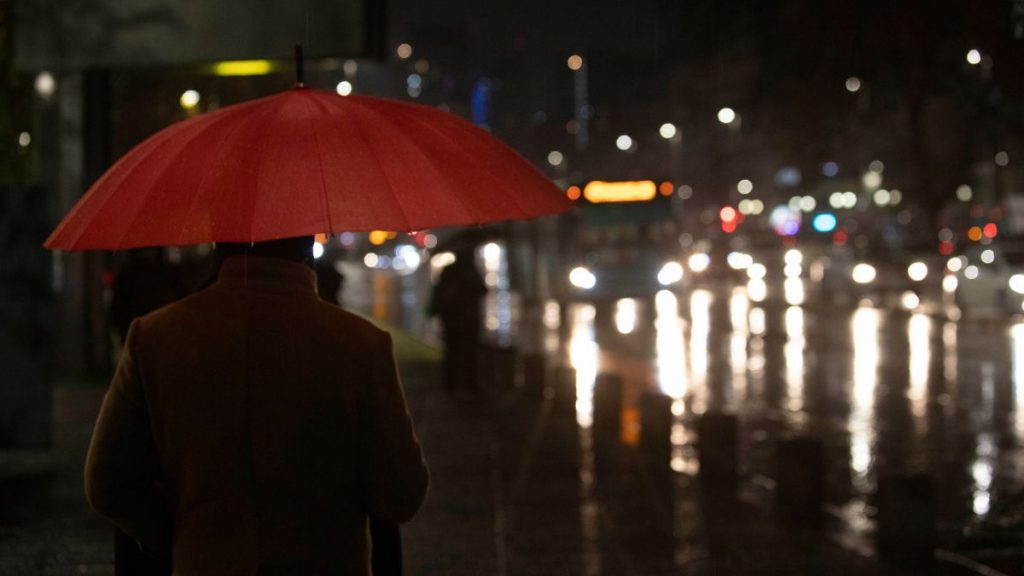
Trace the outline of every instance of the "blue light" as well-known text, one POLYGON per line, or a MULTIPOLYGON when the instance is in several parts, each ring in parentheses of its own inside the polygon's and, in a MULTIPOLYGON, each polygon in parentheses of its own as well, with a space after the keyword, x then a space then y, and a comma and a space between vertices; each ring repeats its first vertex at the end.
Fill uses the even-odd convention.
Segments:
POLYGON ((837 221, 836 217, 834 214, 827 212, 817 214, 813 219, 812 224, 815 231, 823 233, 831 232, 836 229, 837 221))
POLYGON ((485 77, 480 77, 473 85, 470 98, 471 104, 471 119, 474 124, 480 126, 485 126, 489 123, 491 112, 491 81, 485 77))
POLYGON ((834 177, 838 174, 839 170, 838 164, 832 161, 828 161, 822 165, 822 173, 827 177, 834 177))

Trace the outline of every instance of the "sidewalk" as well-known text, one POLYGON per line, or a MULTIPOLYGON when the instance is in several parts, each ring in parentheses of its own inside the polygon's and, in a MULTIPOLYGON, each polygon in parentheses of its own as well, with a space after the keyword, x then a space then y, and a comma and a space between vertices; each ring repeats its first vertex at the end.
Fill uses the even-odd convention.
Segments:
MULTIPOLYGON (((516 389, 486 385, 478 392, 460 391, 452 397, 441 391, 438 352, 397 331, 394 338, 409 402, 431 471, 431 488, 421 513, 403 529, 407 575, 576 575, 743 574, 893 574, 821 537, 792 534, 776 525, 766 513, 741 499, 738 503, 711 503, 701 498, 696 477, 679 474, 656 474, 638 449, 618 445, 596 455, 589 431, 578 427, 574 413, 516 389)), ((81 491, 81 469, 88 440, 104 389, 64 383, 55 389, 55 449, 45 457, 6 454, 0 461, 4 494, 0 515, 0 575, 113 574, 111 528, 87 509, 81 491)))

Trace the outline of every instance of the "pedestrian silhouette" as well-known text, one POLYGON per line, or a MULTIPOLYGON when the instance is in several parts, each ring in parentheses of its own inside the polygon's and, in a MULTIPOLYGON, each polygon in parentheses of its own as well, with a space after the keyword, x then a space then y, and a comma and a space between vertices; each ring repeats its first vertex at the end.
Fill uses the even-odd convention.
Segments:
POLYGON ((148 555, 170 560, 175 574, 369 574, 371 553, 367 526, 369 517, 396 524, 414 516, 425 495, 428 475, 397 373, 390 336, 363 319, 318 299, 310 257, 313 238, 296 238, 264 243, 217 245, 222 263, 218 279, 209 288, 132 322, 118 367, 103 403, 85 462, 86 496, 91 506, 131 536, 148 555))
MULTIPOLYGON (((175 267, 165 260, 162 248, 153 247, 127 251, 123 263, 115 276, 111 289, 110 320, 120 344, 125 342, 130 324, 135 319, 183 297, 185 293, 183 282, 175 267)), ((115 565, 117 572, 124 574, 145 574, 153 576, 170 575, 170 563, 143 554, 133 540, 119 528, 115 527, 114 545, 115 565)))
POLYGON ((334 268, 333 263, 321 259, 316 262, 315 270, 317 277, 317 282, 318 292, 320 296, 324 301, 341 306, 341 294, 344 282, 344 276, 334 268))
POLYGON ((440 317, 442 325, 442 337, 444 344, 444 363, 445 389, 450 393, 459 388, 476 389, 478 377, 478 358, 482 318, 482 298, 488 291, 477 269, 472 246, 464 246, 457 252, 455 262, 443 268, 431 298, 431 311, 440 317))
POLYGON ((175 266, 165 260, 162 248, 142 248, 126 252, 124 261, 114 278, 111 291, 111 300, 110 313, 111 323, 122 344, 125 339, 131 322, 135 319, 183 297, 185 292, 181 276, 175 266))

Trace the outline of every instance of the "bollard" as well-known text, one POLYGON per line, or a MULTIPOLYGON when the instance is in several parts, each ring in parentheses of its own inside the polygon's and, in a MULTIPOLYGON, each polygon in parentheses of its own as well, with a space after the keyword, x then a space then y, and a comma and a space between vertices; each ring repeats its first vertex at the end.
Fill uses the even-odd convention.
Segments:
POLYGON ((575 413, 577 396, 576 388, 577 372, 575 368, 565 365, 560 365, 555 368, 552 388, 554 396, 554 408, 560 412, 568 412, 575 413))
POLYGON ((523 388, 524 392, 529 396, 542 398, 546 384, 546 360, 543 354, 535 353, 523 355, 522 360, 523 388))
POLYGON ((604 372, 597 375, 595 382, 593 396, 593 431, 596 442, 613 443, 617 440, 621 430, 621 424, 623 381, 621 376, 615 373, 604 372))
POLYGON ((893 474, 879 477, 876 502, 878 511, 877 520, 876 543, 879 556, 888 560, 904 564, 923 565, 930 561, 936 544, 935 491, 933 478, 925 474, 893 474))
POLYGON ((715 412, 707 412, 698 420, 698 447, 700 472, 699 476, 702 488, 709 492, 728 497, 736 496, 738 482, 738 420, 735 415, 715 412))
POLYGON ((657 393, 645 393, 640 400, 641 424, 641 433, 640 444, 642 449, 655 465, 654 471, 663 471, 670 468, 671 446, 671 437, 674 418, 672 412, 673 399, 665 394, 657 393))
POLYGON ((779 519, 787 523, 801 527, 820 528, 823 522, 823 509, 825 497, 825 479, 826 471, 824 446, 820 440, 808 437, 798 437, 780 441, 776 444, 775 459, 775 469, 776 487, 775 498, 776 512, 779 519))

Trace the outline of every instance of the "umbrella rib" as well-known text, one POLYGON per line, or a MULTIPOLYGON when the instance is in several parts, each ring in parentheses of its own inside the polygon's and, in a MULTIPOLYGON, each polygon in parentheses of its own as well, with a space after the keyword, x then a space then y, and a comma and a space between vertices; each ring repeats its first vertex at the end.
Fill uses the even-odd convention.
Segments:
MULTIPOLYGON (((449 194, 448 197, 454 199, 461 207, 464 212, 472 218, 473 211, 468 206, 462 199, 460 194, 457 193, 458 187, 452 184, 446 175, 446 171, 440 168, 432 157, 424 151, 423 146, 415 140, 406 136, 402 130, 395 129, 394 132, 402 135, 403 139, 413 148, 420 152, 421 156, 448 185, 451 190, 456 193, 449 194)), ((374 107, 360 104, 364 109, 368 109, 381 118, 383 122, 393 123, 393 121, 387 116, 378 112, 374 107)), ((409 113, 408 117, 414 117, 415 115, 409 113)), ((411 222, 407 225, 411 230, 411 222)), ((352 101, 357 102, 354 98, 352 101)))
MULTIPOLYGON (((323 163, 323 153, 320 144, 320 139, 317 131, 314 115, 311 113, 308 119, 313 128, 312 132, 315 143, 321 183, 321 202, 328 228, 326 232, 329 234, 337 232, 335 231, 332 219, 329 196, 327 192, 327 184, 325 171, 323 163)), ((311 99, 307 99, 307 108, 310 103, 322 112, 326 112, 326 109, 315 100, 311 99)))
MULTIPOLYGON (((203 194, 203 190, 213 171, 208 170, 203 172, 202 178, 196 186, 195 193, 187 211, 185 221, 190 223, 195 221, 192 217, 197 208, 204 205, 201 201, 203 194)), ((241 129, 242 123, 235 122, 231 127, 228 133, 222 134, 221 138, 212 154, 208 156, 212 159, 219 158, 222 151, 225 145, 231 137, 241 129)), ((178 237, 178 245, 181 245, 182 237, 187 230, 183 229, 178 237)))
MULTIPOLYGON (((136 162, 133 169, 144 162, 171 139, 171 135, 166 135, 157 141, 154 141, 153 145, 145 151, 141 159, 136 162)), ((97 199, 98 205, 92 212, 92 218, 105 211, 105 209, 115 195, 111 190, 103 199, 97 199)), ((127 162, 130 157, 125 156, 114 164, 109 171, 100 177, 90 188, 100 185, 107 179, 107 175, 113 173, 113 169, 123 162, 127 162)), ((88 228, 82 226, 71 245, 77 244, 88 228)), ((61 232, 64 226, 71 222, 67 217, 60 224, 54 234, 61 232)), ((121 243, 126 232, 122 232, 114 246, 115 247, 121 243)), ((84 200, 88 202, 90 194, 87 190, 84 200)), ((139 146, 145 145, 149 140, 139 144, 139 146)))
MULTIPOLYGON (((256 212, 256 204, 259 198, 260 176, 263 168, 265 151, 266 152, 268 136, 272 122, 270 118, 271 114, 268 112, 264 120, 261 125, 261 135, 258 140, 260 148, 256 158, 255 176, 254 180, 255 190, 252 190, 249 219, 249 232, 248 237, 250 242, 254 241, 254 232, 256 220, 255 216, 256 212)), ((276 121, 281 111, 280 104, 274 111, 274 115, 273 120, 276 121)))
MULTIPOLYGON (((228 116, 223 116, 211 122, 202 128, 189 136, 185 142, 183 147, 187 147, 198 138, 211 130, 225 120, 228 116)), ((144 201, 129 221, 129 225, 125 227, 118 239, 117 245, 123 243, 125 237, 131 230, 135 228, 135 223, 145 214, 144 201)), ((170 162, 163 167, 157 177, 152 180, 155 182, 159 180, 175 166, 176 162, 170 162)), ((152 186, 145 193, 145 198, 147 198, 155 192, 156 187, 152 186)), ((160 147, 158 146, 153 149, 154 152, 160 147)), ((165 142, 160 145, 167 144, 165 142)))
MULTIPOLYGON (((451 136, 430 123, 424 121, 414 114, 409 114, 408 119, 429 130, 451 143, 455 147, 464 149, 466 148, 461 141, 451 136)), ((514 204, 519 212, 521 218, 529 218, 530 214, 523 206, 516 196, 507 192, 501 187, 495 185, 495 189, 499 191, 514 204)), ((499 181, 492 177, 495 182, 499 181)))
MULTIPOLYGON (((399 200, 398 194, 387 172, 375 154, 370 154, 387 184, 387 187, 402 218, 405 222, 404 230, 409 231, 413 229, 409 218, 399 200)), ((349 121, 368 150, 371 150, 370 142, 362 128, 352 115, 348 113, 344 106, 338 106, 338 108, 349 121)))

